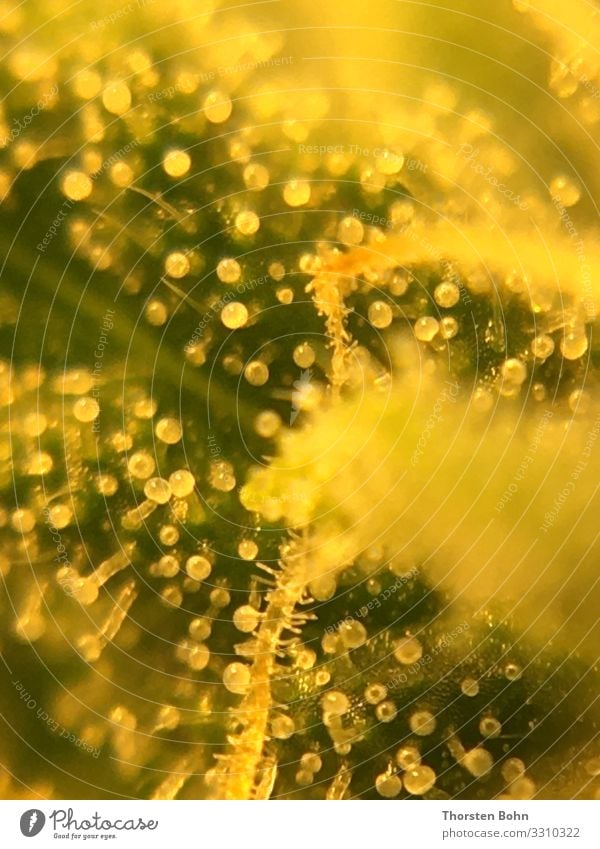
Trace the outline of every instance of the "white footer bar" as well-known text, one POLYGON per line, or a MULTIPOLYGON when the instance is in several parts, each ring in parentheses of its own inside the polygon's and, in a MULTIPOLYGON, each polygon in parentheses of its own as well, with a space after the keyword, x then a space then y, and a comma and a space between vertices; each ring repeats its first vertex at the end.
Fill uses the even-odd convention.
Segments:
POLYGON ((161 802, 139 801, 74 801, 40 802, 0 801, 0 842, 3 848, 62 846, 71 844, 103 846, 112 845, 121 849, 132 847, 169 847, 170 842, 182 849, 187 846, 232 849, 324 849, 333 845, 347 849, 367 849, 379 846, 402 849, 410 844, 418 849, 436 849, 440 847, 512 847, 561 847, 565 849, 598 849, 600 845, 600 803, 587 801, 477 802, 401 801, 395 802, 349 801, 338 804, 306 801, 283 801, 270 803, 183 801, 161 802))

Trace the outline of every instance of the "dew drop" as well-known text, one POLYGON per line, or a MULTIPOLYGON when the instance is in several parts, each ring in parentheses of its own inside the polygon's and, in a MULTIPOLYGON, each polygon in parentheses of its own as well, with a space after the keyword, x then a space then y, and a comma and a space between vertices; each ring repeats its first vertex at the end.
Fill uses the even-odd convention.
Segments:
POLYGON ((185 566, 186 573, 193 579, 201 582, 210 576, 212 570, 212 566, 210 562, 206 557, 199 555, 193 555, 187 559, 185 566))
POLYGON ((377 705, 375 712, 377 719, 382 722, 387 723, 393 721, 397 715, 397 709, 395 704, 390 700, 386 700, 377 705))
POLYGON ((176 444, 182 439, 182 428, 180 422, 173 418, 162 418, 157 423, 155 429, 155 434, 160 441, 167 444, 176 444))
POLYGON ((255 419, 254 424, 255 430, 258 435, 264 438, 271 438, 275 436, 281 428, 282 422, 281 417, 275 411, 267 410, 258 414, 255 419))
POLYGON ((253 386, 262 386, 269 380, 269 370, 266 364, 259 360, 255 360, 248 363, 244 371, 244 376, 248 383, 253 386))
POLYGON ((544 360, 551 356, 554 351, 555 345, 551 336, 544 334, 534 338, 531 345, 531 349, 532 353, 537 359, 544 360))
POLYGON ((243 605, 235 610, 233 616, 233 622, 238 631, 245 633, 252 633, 257 628, 259 621, 259 614, 257 610, 250 605, 243 605))
POLYGON ((306 181, 294 179, 288 182, 284 188, 283 197, 286 204, 291 207, 297 207, 305 205, 309 202, 311 195, 311 189, 310 184, 306 181))
POLYGON ((494 761, 493 757, 489 751, 481 747, 477 747, 465 753, 461 759, 461 763, 471 775, 478 778, 483 776, 490 772, 493 766, 494 761))
POLYGON ((190 262, 186 254, 180 251, 174 251, 167 255, 164 263, 165 273, 170 277, 176 279, 180 279, 186 276, 189 272, 191 267, 190 262))
POLYGON ((380 796, 384 798, 394 798, 398 796, 402 788, 402 779, 397 775, 391 775, 387 773, 382 773, 375 777, 375 787, 380 796))
POLYGON ((278 715, 273 718, 271 722, 271 734, 276 739, 288 739, 295 733, 295 724, 291 717, 284 715, 278 715))
POLYGON ((153 477, 148 480, 144 487, 144 494, 149 500, 158 504, 166 504, 169 500, 171 496, 171 489, 168 482, 164 479, 159 477, 153 477))
POLYGON ((362 223, 356 218, 352 216, 347 216, 339 222, 337 233, 339 241, 348 246, 358 245, 364 239, 364 228, 362 223))
POLYGON ((396 643, 394 651, 394 656, 401 664, 410 665, 420 660, 423 654, 423 649, 422 645, 418 639, 412 637, 408 637, 400 640, 396 643))
POLYGON ((396 754, 396 763, 404 770, 411 770, 421 765, 421 755, 418 749, 413 746, 404 746, 399 749, 396 754))
POLYGON ((83 172, 77 171, 70 171, 64 177, 61 184, 61 189, 64 195, 69 199, 75 201, 83 200, 90 196, 93 185, 89 176, 83 172))
POLYGON ((387 695, 387 688, 381 684, 375 683, 366 687, 364 694, 365 699, 368 704, 377 705, 385 699, 387 695))
POLYGON ((254 540, 246 539, 240 541, 238 548, 238 553, 241 558, 248 561, 254 560, 258 554, 258 546, 254 540))
POLYGON ((456 305, 460 298, 460 292, 459 288, 456 284, 449 282, 442 282, 434 289, 434 299, 439 306, 443 308, 450 308, 456 305))
POLYGON ((315 361, 315 353, 313 348, 307 343, 302 343, 296 347, 293 352, 293 358, 294 362, 298 367, 303 369, 311 367, 315 361))
POLYGON ((476 679, 470 678, 465 678, 461 683, 461 692, 465 695, 469 697, 476 697, 479 693, 479 684, 476 679))
POLYGON ((126 83, 119 81, 110 84, 104 88, 102 95, 102 102, 107 111, 118 116, 122 115, 130 109, 131 103, 131 92, 126 83))
POLYGON ((241 276, 241 268, 237 260, 230 258, 223 258, 218 264, 216 270, 217 276, 221 282, 230 284, 238 282, 241 276))
POLYGON ((163 158, 162 163, 163 169, 167 175, 176 178, 182 177, 189 172, 191 165, 191 157, 186 151, 179 149, 174 149, 167 152, 163 158))
POLYGON ((414 327, 415 336, 419 341, 428 342, 434 338, 439 329, 439 324, 437 320, 430 316, 424 316, 416 320, 414 327))
POLYGON ((565 334, 561 340, 560 345, 561 352, 564 358, 568 360, 577 360, 585 354, 588 348, 588 342, 586 334, 581 332, 570 331, 565 334))
POLYGON ((250 681, 251 676, 249 667, 238 662, 234 662, 225 667, 222 677, 223 683, 227 690, 238 695, 243 695, 247 691, 250 681))
POLYGON ((172 491, 176 497, 181 498, 188 496, 194 491, 195 483, 195 477, 187 470, 181 469, 172 473, 169 478, 169 484, 172 491))
POLYGON ((243 175, 244 182, 247 188, 253 191, 259 191, 263 190, 268 186, 270 177, 267 168, 259 164, 250 163, 244 168, 243 175))
POLYGON ((260 229, 260 220, 257 214, 252 211, 242 211, 235 217, 235 227, 241 235, 247 236, 255 234, 260 229))
POLYGON ((437 724, 434 715, 428 711, 416 711, 409 717, 409 725, 412 732, 420 736, 428 736, 434 732, 437 724))
POLYGON ((203 107, 205 115, 208 121, 212 123, 219 124, 225 122, 230 116, 232 112, 232 103, 229 97, 220 91, 214 90, 207 95, 203 103, 203 107))
POLYGON ((370 304, 368 308, 368 319, 371 325, 376 328, 381 329, 388 327, 392 323, 393 313, 390 305, 383 301, 377 300, 370 304))
POLYGON ((223 325, 229 329, 238 329, 242 327, 247 323, 249 315, 246 306, 240 302, 232 302, 225 305, 220 314, 223 325))
POLYGON ((73 412, 76 419, 83 423, 87 423, 96 419, 99 414, 100 410, 98 402, 94 399, 89 397, 81 397, 73 404, 73 412))
POLYGON ((436 780, 436 774, 433 769, 427 766, 421 765, 407 771, 404 776, 404 785, 406 790, 413 795, 423 795, 434 787, 436 780))

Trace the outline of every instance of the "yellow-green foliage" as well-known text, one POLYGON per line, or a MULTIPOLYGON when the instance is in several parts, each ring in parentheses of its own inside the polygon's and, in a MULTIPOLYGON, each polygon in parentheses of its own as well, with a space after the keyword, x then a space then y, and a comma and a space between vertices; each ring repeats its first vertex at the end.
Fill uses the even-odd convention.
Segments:
POLYGON ((50 798, 587 798, 598 794, 596 477, 600 413, 597 379, 600 254, 597 223, 598 25, 588 2, 442 3, 287 2, 238 8, 210 0, 123 4, 40 0, 34 4, 5 4, 0 15, 0 248, 0 575, 1 712, 10 725, 0 748, 2 795, 50 798))

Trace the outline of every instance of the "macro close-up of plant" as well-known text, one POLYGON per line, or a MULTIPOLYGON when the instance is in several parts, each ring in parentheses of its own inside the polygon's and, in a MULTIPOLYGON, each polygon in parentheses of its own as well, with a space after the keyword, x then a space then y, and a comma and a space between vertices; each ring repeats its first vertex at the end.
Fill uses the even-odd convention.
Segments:
POLYGON ((0 4, 0 247, 0 611, 0 786, 3 799, 402 800, 600 799, 598 512, 600 229, 600 7, 591 0, 451 0, 430 2, 277 0, 244 4, 208 0, 8 1, 0 4))

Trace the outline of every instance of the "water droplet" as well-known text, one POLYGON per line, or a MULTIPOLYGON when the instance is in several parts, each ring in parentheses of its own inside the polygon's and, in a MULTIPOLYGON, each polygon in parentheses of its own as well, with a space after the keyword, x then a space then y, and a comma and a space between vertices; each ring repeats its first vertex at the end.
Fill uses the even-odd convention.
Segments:
POLYGON ((364 237, 364 228, 361 222, 356 218, 352 216, 347 216, 341 220, 338 226, 337 233, 339 241, 346 245, 351 246, 360 244, 364 237))
POLYGON ((366 687, 364 694, 365 699, 369 705, 377 705, 385 699, 387 695, 387 688, 381 684, 375 683, 366 687))
POLYGON ((242 211, 235 217, 235 226, 241 235, 247 236, 255 234, 260 229, 260 220, 257 214, 252 211, 242 211))
POLYGON ((76 419, 81 422, 84 423, 90 422, 96 419, 99 414, 100 410, 98 402, 94 399, 89 397, 82 397, 77 400, 73 406, 73 412, 76 419))
POLYGON ((159 504, 166 504, 169 500, 171 496, 171 490, 169 484, 165 479, 159 477, 149 478, 144 487, 144 494, 149 500, 159 504))
POLYGON ((544 334, 534 338, 531 345, 532 354, 538 359, 543 360, 547 359, 554 351, 555 346, 552 337, 546 334, 544 334))
POLYGON ((322 696, 321 701, 321 705, 324 713, 336 716, 344 715, 349 709, 350 703, 347 697, 342 691, 336 690, 332 690, 322 696))
POLYGON ((402 168, 404 164, 404 156, 400 153, 395 152, 391 150, 385 150, 375 159, 375 166, 380 173, 387 176, 397 174, 402 168))
POLYGON ((188 575, 193 579, 197 581, 202 581, 209 577, 212 570, 212 566, 210 562, 206 557, 199 555, 193 555, 186 560, 185 569, 188 575))
POLYGON ((489 751, 481 747, 477 747, 465 753, 462 757, 460 762, 470 774, 476 777, 482 777, 491 771, 494 761, 493 757, 489 751))
POLYGON ((306 369, 312 366, 315 361, 315 353, 313 348, 307 343, 302 343, 295 348, 293 352, 293 359, 295 364, 300 368, 306 369))
POLYGON ((232 302, 225 305, 221 312, 221 320, 224 326, 230 329, 237 329, 242 327, 247 323, 249 315, 246 306, 240 302, 232 302))
POLYGON ((160 441, 169 444, 175 444, 181 440, 182 436, 182 428, 180 422, 173 418, 162 418, 157 423, 155 429, 155 434, 160 441))
POLYGON ((190 170, 191 164, 191 157, 186 151, 179 149, 174 149, 167 152, 163 158, 162 166, 166 174, 176 178, 184 176, 190 170))
POLYGON ((489 716, 482 718, 479 724, 479 729, 482 736, 493 739, 499 736, 502 730, 502 725, 496 718, 489 716))
POLYGON ((404 776, 404 785, 406 790, 413 795, 423 795, 434 787, 436 780, 436 774, 433 769, 427 766, 420 765, 407 771, 404 776))
POLYGON ((588 348, 588 342, 586 334, 583 332, 570 331, 565 334, 561 340, 560 346, 563 357, 568 360, 574 360, 578 359, 584 355, 588 348))
POLYGON ((410 665, 420 660, 423 654, 423 649, 422 645, 418 639, 410 637, 400 639, 395 645, 394 654, 395 658, 401 663, 405 665, 410 665))
POLYGON ((167 255, 164 264, 166 275, 175 279, 180 279, 186 276, 189 272, 191 267, 190 262, 186 254, 180 251, 174 251, 167 255))
POLYGON ((75 201, 83 200, 90 196, 93 186, 92 181, 88 175, 80 171, 70 171, 64 177, 61 184, 61 189, 64 195, 69 199, 75 201))
POLYGON ((244 168, 243 177, 244 182, 247 188, 253 191, 259 191, 263 190, 268 186, 270 177, 269 172, 263 165, 251 163, 244 168))
POLYGON ((386 700, 377 705, 375 712, 377 719, 382 722, 387 723, 393 721, 397 715, 397 708, 393 701, 389 700, 386 700))
POLYGON ((253 386, 262 386, 269 380, 269 370, 266 364, 259 360, 255 360, 248 363, 244 370, 244 378, 253 386))
POLYGON ((376 328, 381 329, 388 327, 392 323, 393 315, 390 305, 383 301, 377 300, 370 304, 368 308, 368 318, 371 325, 376 328))
POLYGON ((421 763, 421 755, 418 749, 413 746, 404 746, 399 749, 396 754, 396 763, 404 770, 410 770, 418 767, 421 763))
POLYGON ((238 544, 238 553, 241 558, 248 561, 253 560, 257 557, 258 551, 258 546, 254 540, 244 539, 238 544))
POLYGON ((424 316, 416 320, 414 327, 415 336, 419 341, 428 342, 432 340, 439 330, 439 324, 437 320, 430 316, 424 316))
POLYGON ((195 483, 195 477, 187 470, 181 469, 172 473, 169 478, 169 484, 174 495, 181 498, 188 496, 194 491, 195 483))
POLYGON ((412 732, 420 736, 428 736, 434 732, 437 724, 435 717, 431 712, 424 710, 415 712, 410 716, 409 725, 412 732))
POLYGON ((343 643, 348 649, 355 649, 365 644, 367 640, 367 632, 365 627, 359 621, 350 621, 346 620, 341 625, 339 629, 339 633, 343 643))
POLYGON ((460 292, 459 288, 456 284, 449 282, 442 282, 434 289, 434 299, 439 306, 443 308, 450 308, 456 305, 460 298, 460 292))
POLYGON ((238 695, 242 695, 247 691, 251 677, 250 668, 242 663, 235 662, 226 666, 223 672, 222 680, 224 685, 228 691, 238 695))
POLYGON ((288 182, 284 188, 283 197, 286 204, 291 207, 297 207, 305 205, 309 202, 311 195, 311 189, 310 185, 307 181, 294 179, 288 182))
POLYGON ((209 122, 217 124, 225 122, 230 116, 232 112, 232 103, 229 97, 225 94, 217 90, 213 90, 207 95, 203 103, 203 107, 206 118, 209 122))
POLYGON ((284 715, 278 715, 273 718, 271 722, 271 734, 276 739, 288 739, 295 733, 295 724, 291 717, 284 715))
POLYGON ((394 798, 399 795, 402 788, 402 781, 398 775, 391 775, 387 773, 382 773, 375 777, 375 787, 378 793, 384 798, 394 798))
POLYGON ((131 92, 126 83, 119 81, 110 84, 105 87, 102 96, 102 102, 107 111, 118 116, 122 115, 130 109, 131 103, 131 92))
POLYGON ((241 276, 241 267, 237 260, 230 258, 225 258, 219 262, 216 269, 219 280, 224 283, 232 284, 238 282, 241 276))
POLYGON ((235 610, 233 616, 233 623, 238 630, 244 633, 252 633, 257 628, 259 621, 259 614, 257 610, 250 605, 243 605, 235 610))
POLYGON ((479 684, 476 679, 470 678, 465 678, 461 683, 461 692, 465 695, 469 697, 476 697, 479 693, 479 684))

